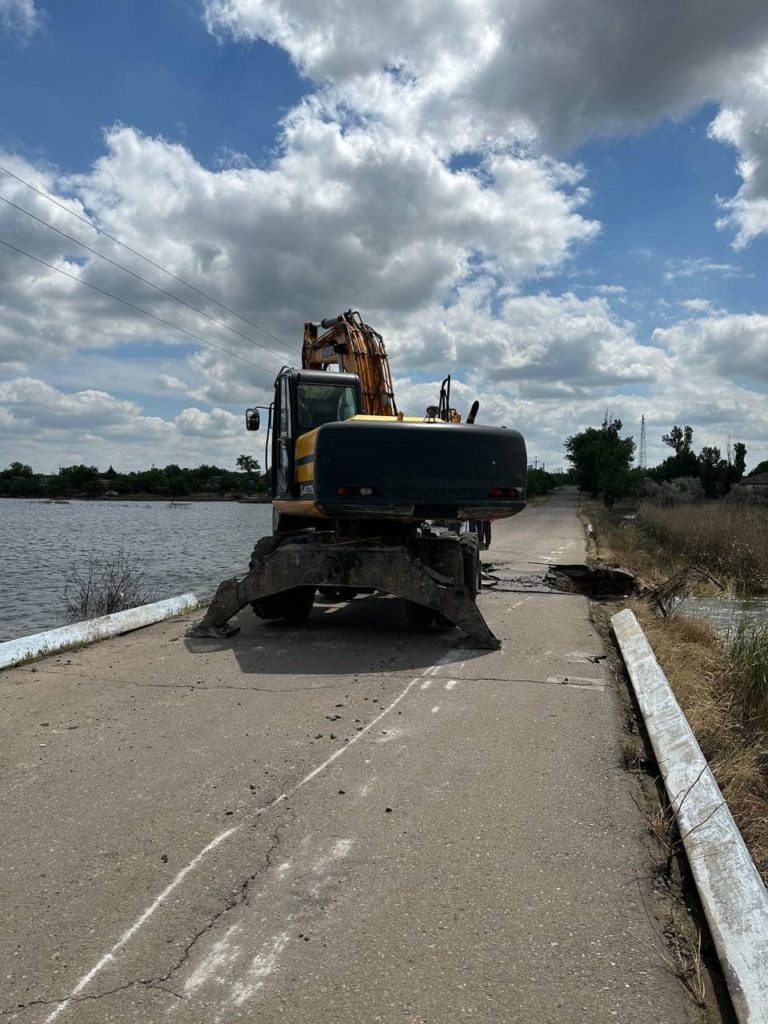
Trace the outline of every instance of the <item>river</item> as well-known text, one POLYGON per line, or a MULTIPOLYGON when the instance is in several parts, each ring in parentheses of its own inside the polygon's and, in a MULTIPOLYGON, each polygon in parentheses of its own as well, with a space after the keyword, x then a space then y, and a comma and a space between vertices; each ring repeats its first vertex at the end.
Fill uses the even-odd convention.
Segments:
POLYGON ((68 571, 73 564, 84 570, 91 558, 111 559, 122 549, 137 569, 146 572, 148 589, 156 599, 191 591, 203 596, 211 593, 222 579, 245 572, 255 540, 271 531, 271 505, 226 502, 197 502, 172 504, 168 502, 76 501, 66 504, 48 503, 33 499, 0 499, 0 642, 62 625, 66 622, 64 591, 68 571))

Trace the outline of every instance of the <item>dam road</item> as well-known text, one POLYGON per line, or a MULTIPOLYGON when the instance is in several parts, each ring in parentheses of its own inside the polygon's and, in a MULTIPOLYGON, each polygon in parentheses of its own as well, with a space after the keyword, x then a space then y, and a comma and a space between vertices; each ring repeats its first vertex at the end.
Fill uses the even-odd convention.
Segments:
POLYGON ((539 582, 549 563, 584 561, 584 538, 575 493, 564 490, 511 521, 495 523, 492 549, 484 555, 499 575, 528 575, 528 586, 483 589, 480 607, 504 646, 495 652, 466 649, 456 629, 409 631, 399 601, 371 595, 342 606, 320 598, 306 624, 290 628, 241 613, 242 633, 229 641, 187 640, 184 632, 199 613, 0 673, 3 843, 0 847, 0 1009, 2 1019, 23 1024, 228 1024, 241 1021, 256 1024, 598 1024, 679 1024, 702 1019, 667 966, 648 894, 649 853, 642 818, 631 798, 634 781, 621 767, 621 704, 605 649, 581 595, 547 591, 539 582))

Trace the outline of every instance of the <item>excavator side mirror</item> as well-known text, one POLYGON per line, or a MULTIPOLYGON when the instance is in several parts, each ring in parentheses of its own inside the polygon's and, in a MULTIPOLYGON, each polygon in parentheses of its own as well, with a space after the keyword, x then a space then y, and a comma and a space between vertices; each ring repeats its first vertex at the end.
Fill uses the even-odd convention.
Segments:
POLYGON ((250 408, 246 410, 245 417, 246 429, 249 431, 255 431, 259 430, 260 424, 260 414, 258 408, 250 408))

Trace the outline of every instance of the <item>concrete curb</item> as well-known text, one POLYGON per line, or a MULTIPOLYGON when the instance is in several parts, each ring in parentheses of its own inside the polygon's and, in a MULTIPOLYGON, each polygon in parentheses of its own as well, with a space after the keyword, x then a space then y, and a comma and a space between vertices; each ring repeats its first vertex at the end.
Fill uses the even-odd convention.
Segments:
POLYGON ((55 653, 74 646, 82 646, 164 620, 170 617, 197 609, 201 603, 194 593, 189 593, 90 620, 69 625, 9 641, 0 643, 0 669, 7 668, 28 660, 55 653))
POLYGON ((629 609, 614 615, 611 621, 638 701, 674 813, 737 1016, 740 1024, 766 1024, 768 1013, 768 894, 705 758, 638 621, 629 609))

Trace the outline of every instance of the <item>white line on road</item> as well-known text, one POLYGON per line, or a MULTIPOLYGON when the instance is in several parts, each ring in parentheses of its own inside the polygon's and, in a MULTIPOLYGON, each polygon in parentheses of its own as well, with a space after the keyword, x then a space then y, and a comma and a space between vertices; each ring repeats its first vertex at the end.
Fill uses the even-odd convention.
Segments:
POLYGON ((195 858, 182 868, 172 881, 134 923, 123 934, 118 941, 77 984, 68 998, 59 1004, 46 1019, 46 1024, 55 1020, 68 1006, 71 1000, 81 993, 91 981, 106 965, 114 960, 115 956, 146 922, 192 870, 202 861, 205 856, 243 826, 237 826, 224 831, 199 852, 195 858))
MULTIPOLYGON (((109 963, 113 962, 116 956, 128 942, 154 914, 190 872, 194 870, 206 856, 227 839, 245 826, 239 825, 224 831, 210 842, 177 874, 173 880, 156 898, 153 902, 122 935, 112 948, 80 979, 68 997, 57 1005, 45 1020, 45 1024, 51 1024, 109 963)), ((268 804, 252 812, 256 818, 283 802, 320 774, 357 742, 402 701, 414 686, 422 681, 425 675, 435 675, 442 666, 459 661, 464 651, 449 650, 435 665, 431 666, 421 675, 411 680, 395 699, 358 733, 323 762, 299 781, 268 804)))
POLYGON ((454 679, 449 679, 445 685, 445 689, 449 691, 453 689, 457 685, 458 680, 454 679))

